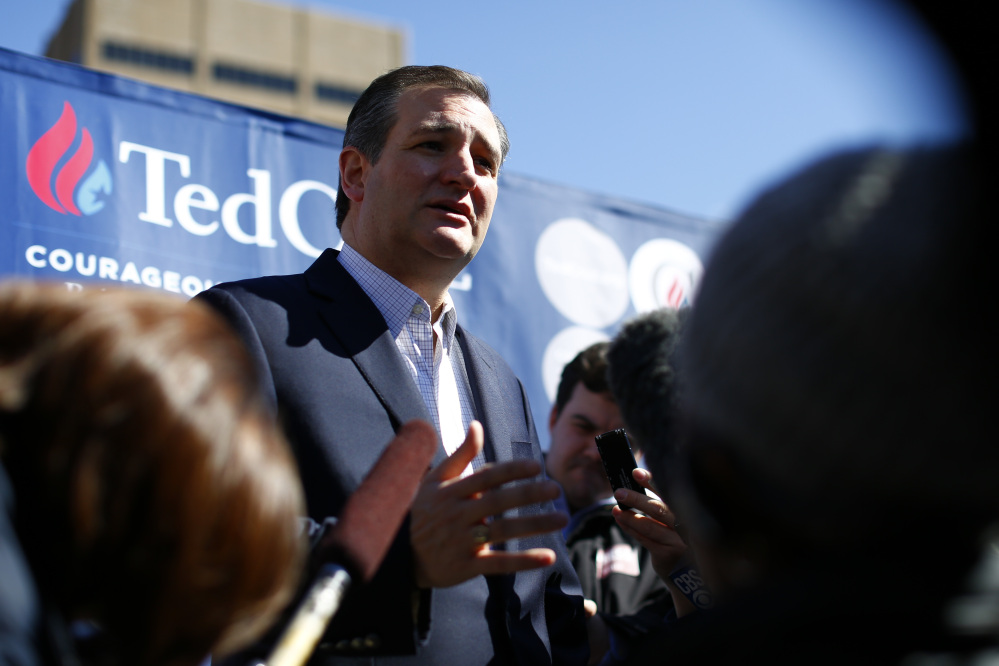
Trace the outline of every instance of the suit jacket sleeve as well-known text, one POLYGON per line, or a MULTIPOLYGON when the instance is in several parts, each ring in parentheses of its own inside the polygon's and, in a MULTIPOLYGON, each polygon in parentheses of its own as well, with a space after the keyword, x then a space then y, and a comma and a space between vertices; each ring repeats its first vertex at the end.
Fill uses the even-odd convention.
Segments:
MULTIPOLYGON (((222 286, 205 291, 195 299, 210 306, 225 318, 244 342, 258 370, 262 390, 288 437, 294 451, 305 490, 310 518, 318 523, 339 513, 339 508, 357 485, 346 480, 341 484, 309 476, 321 462, 310 445, 302 445, 301 418, 287 412, 286 397, 276 384, 275 376, 283 373, 278 347, 286 346, 289 335, 284 329, 285 314, 259 311, 260 303, 245 293, 222 286)), ((399 531, 382 565, 373 579, 363 587, 350 590, 323 639, 323 648, 332 652, 376 654, 414 654, 420 640, 414 618, 414 592, 413 565, 407 519, 399 531)), ((284 623, 279 622, 269 636, 255 648, 254 657, 266 653, 277 638, 284 623)), ((311 562, 304 574, 302 592, 307 588, 320 562, 311 562)), ((387 425, 385 434, 380 437, 386 445, 394 433, 387 425)), ((263 307, 269 307, 270 300, 262 298, 263 307)), ((252 655, 241 655, 240 663, 252 655)), ((288 616, 295 607, 294 603, 289 606, 288 616)), ((377 459, 377 452, 371 452, 372 459, 377 459)), ((359 431, 358 438, 363 441, 364 436, 359 431)))

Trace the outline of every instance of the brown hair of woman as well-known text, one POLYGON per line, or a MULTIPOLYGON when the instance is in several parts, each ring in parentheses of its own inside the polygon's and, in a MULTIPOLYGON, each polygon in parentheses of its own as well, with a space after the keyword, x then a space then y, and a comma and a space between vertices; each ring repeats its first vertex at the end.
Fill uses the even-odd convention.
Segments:
POLYGON ((0 286, 0 455, 15 492, 14 524, 43 605, 56 609, 66 621, 91 620, 100 628, 100 663, 193 665, 209 654, 226 654, 249 643, 268 627, 293 594, 304 555, 299 519, 304 513, 302 492, 291 454, 258 395, 252 363, 239 342, 209 310, 162 293, 122 290, 70 292, 60 286, 8 282, 0 286))

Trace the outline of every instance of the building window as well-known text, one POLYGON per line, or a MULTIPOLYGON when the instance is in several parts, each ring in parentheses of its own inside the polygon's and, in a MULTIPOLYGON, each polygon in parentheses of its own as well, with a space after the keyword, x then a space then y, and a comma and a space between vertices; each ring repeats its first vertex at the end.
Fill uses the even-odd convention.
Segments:
POLYGON ((251 87, 261 88, 280 93, 295 94, 297 90, 297 82, 295 78, 228 65, 216 63, 213 68, 213 74, 216 79, 230 83, 251 87))
POLYGON ((347 105, 353 105, 360 96, 361 92, 356 90, 348 89, 331 84, 317 83, 315 87, 315 96, 319 99, 326 101, 338 102, 347 105))
POLYGON ((194 70, 194 62, 193 58, 151 50, 150 49, 124 45, 112 42, 106 42, 103 46, 103 55, 105 59, 129 64, 134 66, 157 69, 187 74, 192 74, 194 70))

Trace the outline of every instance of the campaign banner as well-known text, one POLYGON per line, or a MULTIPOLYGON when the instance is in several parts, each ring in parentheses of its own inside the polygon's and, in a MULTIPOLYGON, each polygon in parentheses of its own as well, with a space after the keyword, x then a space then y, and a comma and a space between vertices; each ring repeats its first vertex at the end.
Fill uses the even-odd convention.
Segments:
POLYGON ((623 322, 638 313, 661 307, 679 307, 693 303, 704 260, 725 225, 656 208, 509 174, 500 177, 500 192, 488 235, 477 257, 455 283, 451 291, 462 322, 500 351, 518 373, 527 389, 543 445, 547 447, 547 421, 562 369, 578 351, 595 342, 610 339, 623 322))
MULTIPOLYGON (((68 64, 0 49, 0 190, 4 204, 0 226, 0 275, 64 282, 73 290, 116 284, 173 292, 186 299, 217 283, 261 275, 302 272, 324 248, 340 246, 334 211, 342 130, 170 90, 68 64)), ((628 316, 656 307, 691 303, 706 255, 724 225, 503 172, 500 177, 499 196, 484 248, 451 287, 462 325, 494 346, 524 381, 545 447, 547 416, 562 365, 589 342, 609 338, 628 316)))

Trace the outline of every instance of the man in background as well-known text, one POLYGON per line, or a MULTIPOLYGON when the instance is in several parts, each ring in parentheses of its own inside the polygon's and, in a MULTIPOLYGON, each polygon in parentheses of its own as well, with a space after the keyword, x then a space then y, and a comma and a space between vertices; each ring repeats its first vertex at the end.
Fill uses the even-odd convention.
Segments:
POLYGON ((618 526, 611 513, 616 503, 596 445, 595 436, 623 427, 620 411, 611 394, 607 381, 607 342, 599 342, 581 351, 563 370, 554 405, 549 416, 550 447, 546 457, 546 471, 562 488, 562 498, 571 521, 564 531, 572 564, 579 576, 590 617, 588 622, 592 663, 598 663, 605 654, 624 655, 629 644, 660 624, 671 603, 663 582, 654 571, 648 551, 618 526))

